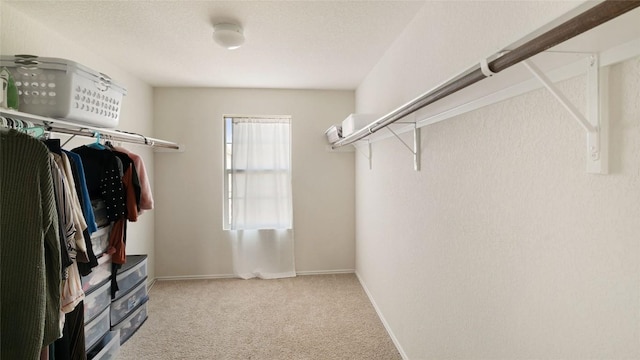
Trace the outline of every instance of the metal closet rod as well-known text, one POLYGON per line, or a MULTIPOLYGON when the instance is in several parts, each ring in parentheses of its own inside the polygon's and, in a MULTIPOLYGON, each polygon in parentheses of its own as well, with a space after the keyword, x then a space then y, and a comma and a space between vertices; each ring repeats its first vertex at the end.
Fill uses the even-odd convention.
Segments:
POLYGON ((40 126, 49 132, 93 138, 102 138, 115 141, 144 145, 159 148, 163 148, 177 150, 182 150, 179 144, 164 140, 143 136, 145 135, 130 132, 100 128, 82 125, 63 120, 54 119, 12 110, 1 109, 0 115, 4 117, 17 119, 33 123, 36 126, 40 126))
POLYGON ((177 144, 163 140, 143 136, 143 135, 131 133, 120 133, 117 131, 110 131, 107 133, 99 130, 81 129, 71 129, 52 126, 45 126, 46 130, 50 132, 58 133, 94 138, 100 137, 109 140, 130 143, 150 146, 152 147, 179 150, 180 146, 177 144))
MULTIPOLYGON (((535 55, 587 31, 640 6, 640 0, 607 0, 595 6, 508 52, 501 56, 497 54, 492 57, 496 58, 487 64, 490 72, 497 73, 523 61, 535 55)), ((471 85, 491 75, 486 73, 486 69, 482 70, 482 64, 439 86, 385 115, 367 126, 332 144, 332 148, 348 145, 364 138, 422 108, 471 85)))

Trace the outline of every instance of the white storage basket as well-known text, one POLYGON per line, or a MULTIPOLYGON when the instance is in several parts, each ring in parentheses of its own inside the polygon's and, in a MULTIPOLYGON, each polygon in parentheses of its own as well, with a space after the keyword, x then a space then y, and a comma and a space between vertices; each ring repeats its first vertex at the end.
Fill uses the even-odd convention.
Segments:
POLYGON ((118 125, 123 96, 127 91, 112 81, 110 77, 69 60, 54 58, 48 58, 26 55, 7 56, 3 55, 0 58, 0 66, 6 67, 14 77, 19 94, 19 111, 93 126, 110 128, 118 125))

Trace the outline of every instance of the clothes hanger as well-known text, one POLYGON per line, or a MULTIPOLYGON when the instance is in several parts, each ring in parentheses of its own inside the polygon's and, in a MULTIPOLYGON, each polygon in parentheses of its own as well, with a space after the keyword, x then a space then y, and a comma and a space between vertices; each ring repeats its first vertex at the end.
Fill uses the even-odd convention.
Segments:
POLYGON ((8 132, 10 128, 7 120, 4 116, 0 116, 0 132, 8 132))
POLYGON ((46 130, 44 127, 38 126, 34 126, 32 127, 27 127, 19 129, 20 131, 37 139, 39 139, 46 135, 46 130))
POLYGON ((25 120, 9 118, 4 118, 3 116, 2 123, 3 125, 7 126, 23 133, 31 136, 37 139, 41 139, 47 132, 48 129, 44 126, 35 125, 33 122, 25 120))
POLYGON ((105 150, 106 148, 100 142, 101 138, 101 134, 98 132, 94 132, 94 136, 96 137, 96 141, 95 142, 88 145, 86 146, 99 150, 105 150))

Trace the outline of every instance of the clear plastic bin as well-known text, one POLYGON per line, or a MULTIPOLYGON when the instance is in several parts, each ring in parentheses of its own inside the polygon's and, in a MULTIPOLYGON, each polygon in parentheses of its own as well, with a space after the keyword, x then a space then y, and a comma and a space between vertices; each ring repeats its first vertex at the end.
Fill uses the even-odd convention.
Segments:
POLYGON ((110 324, 109 319, 110 309, 106 308, 100 315, 85 325, 85 349, 91 349, 110 329, 110 324))
POLYGON ((84 301, 84 316, 85 324, 89 323, 92 320, 102 312, 105 308, 109 307, 111 302, 110 289, 110 282, 106 279, 103 284, 98 287, 93 289, 90 293, 86 293, 84 301))
POLYGON ((110 278, 111 274, 111 256, 107 254, 103 254, 102 256, 98 258, 98 266, 94 267, 91 272, 87 275, 82 277, 82 288, 85 293, 92 291, 90 290, 103 283, 105 280, 110 278))
POLYGON ((94 218, 98 227, 103 227, 108 226, 110 222, 107 217, 106 204, 104 200, 100 199, 92 199, 91 202, 92 209, 94 213, 94 218))
POLYGON ((116 300, 128 293, 129 291, 147 277, 147 255, 127 255, 126 261, 118 271, 117 273, 116 280, 118 285, 118 289, 113 299, 116 300))
POLYGON ((91 240, 93 253, 97 256, 99 256, 104 253, 105 253, 108 247, 109 243, 109 238, 111 226, 100 227, 95 233, 91 234, 91 240))
POLYGON ((115 330, 120 330, 120 343, 121 345, 125 343, 141 326, 145 322, 147 318, 147 304, 148 303, 144 302, 127 317, 110 329, 115 330))
POLYGON ((142 303, 148 301, 147 290, 147 277, 142 282, 125 295, 111 303, 111 313, 110 317, 112 325, 117 324, 130 314, 134 309, 142 303))
POLYGON ((119 354, 120 348, 120 334, 119 330, 108 332, 87 354, 87 360, 115 360, 119 354))

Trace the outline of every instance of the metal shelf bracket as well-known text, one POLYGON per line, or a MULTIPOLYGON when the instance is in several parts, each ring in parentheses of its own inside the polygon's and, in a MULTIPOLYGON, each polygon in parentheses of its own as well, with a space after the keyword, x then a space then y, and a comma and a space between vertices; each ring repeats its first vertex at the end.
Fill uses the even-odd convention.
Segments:
POLYGON ((420 133, 420 128, 418 128, 416 123, 414 123, 413 135, 413 147, 412 147, 399 137, 399 135, 389 127, 386 128, 413 154, 414 162, 414 171, 420 171, 421 157, 420 159, 421 151, 420 146, 421 142, 420 133))
POLYGON ((368 138, 366 141, 368 150, 368 153, 366 153, 359 148, 358 144, 353 143, 353 145, 357 152, 364 156, 368 161, 369 169, 370 171, 372 168, 372 150, 371 143, 368 138))
POLYGON ((587 112, 585 117, 570 100, 566 98, 547 76, 530 60, 524 60, 523 64, 551 93, 555 97, 586 131, 587 135, 587 144, 586 169, 588 173, 597 174, 608 174, 608 134, 609 130, 608 113, 608 68, 600 69, 598 56, 591 53, 589 66, 587 70, 587 112))

